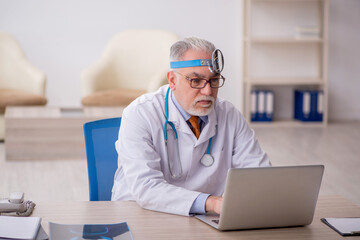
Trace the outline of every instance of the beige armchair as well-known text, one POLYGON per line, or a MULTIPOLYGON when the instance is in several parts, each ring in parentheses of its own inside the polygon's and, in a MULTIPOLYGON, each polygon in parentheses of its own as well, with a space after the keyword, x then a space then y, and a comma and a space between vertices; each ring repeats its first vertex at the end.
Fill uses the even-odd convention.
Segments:
POLYGON ((81 76, 82 84, 82 104, 85 106, 126 106, 137 97, 144 93, 153 91, 167 83, 166 74, 169 69, 169 50, 171 45, 179 39, 177 35, 171 32, 160 30, 128 30, 118 34, 111 39, 98 62, 94 65, 83 71, 81 76))
POLYGON ((46 78, 44 74, 33 66, 26 58, 24 53, 21 47, 14 37, 9 34, 0 32, 0 140, 4 140, 4 114, 6 106, 21 105, 44 105, 48 102, 45 96, 45 90, 46 78))

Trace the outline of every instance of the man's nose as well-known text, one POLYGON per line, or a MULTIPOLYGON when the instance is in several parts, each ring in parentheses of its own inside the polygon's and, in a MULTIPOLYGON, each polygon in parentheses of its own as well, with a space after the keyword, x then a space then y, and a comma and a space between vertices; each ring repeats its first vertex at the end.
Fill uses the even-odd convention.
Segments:
POLYGON ((211 95, 212 91, 212 87, 211 89, 210 84, 209 81, 205 86, 205 87, 201 89, 201 94, 203 95, 207 95, 207 96, 211 95))

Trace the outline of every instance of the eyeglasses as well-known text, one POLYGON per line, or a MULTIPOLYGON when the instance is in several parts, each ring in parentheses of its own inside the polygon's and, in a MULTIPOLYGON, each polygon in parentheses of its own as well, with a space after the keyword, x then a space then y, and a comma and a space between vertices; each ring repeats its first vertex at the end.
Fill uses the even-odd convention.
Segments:
POLYGON ((225 81, 225 78, 221 75, 218 77, 207 79, 196 77, 197 78, 192 78, 182 74, 176 71, 173 71, 176 73, 182 76, 187 80, 190 82, 190 86, 193 88, 197 89, 201 89, 205 87, 207 83, 209 83, 211 88, 219 88, 223 86, 225 81))

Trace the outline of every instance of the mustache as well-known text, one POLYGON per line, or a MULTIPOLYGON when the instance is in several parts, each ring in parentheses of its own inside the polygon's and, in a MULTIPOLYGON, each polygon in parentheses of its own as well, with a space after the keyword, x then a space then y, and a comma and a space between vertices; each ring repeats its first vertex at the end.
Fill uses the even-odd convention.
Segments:
POLYGON ((203 100, 207 101, 211 101, 213 105, 214 101, 215 103, 215 98, 211 96, 201 96, 197 97, 194 101, 194 103, 196 103, 200 101, 205 101, 203 100))

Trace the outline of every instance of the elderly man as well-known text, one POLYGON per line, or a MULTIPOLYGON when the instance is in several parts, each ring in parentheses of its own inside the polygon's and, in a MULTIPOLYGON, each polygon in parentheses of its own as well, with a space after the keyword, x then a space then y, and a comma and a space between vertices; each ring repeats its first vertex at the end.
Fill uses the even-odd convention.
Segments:
POLYGON ((222 54, 213 44, 205 40, 193 37, 184 39, 173 44, 170 51, 171 70, 167 74, 169 85, 162 86, 157 92, 146 94, 140 97, 133 102, 124 110, 116 148, 119 154, 113 189, 112 200, 134 200, 141 206, 148 209, 182 215, 201 214, 208 212, 220 213, 225 182, 228 168, 263 167, 271 165, 266 153, 261 149, 254 135, 254 131, 249 127, 241 114, 232 104, 225 100, 217 97, 218 89, 223 86, 225 79, 221 74, 223 63, 222 54))

